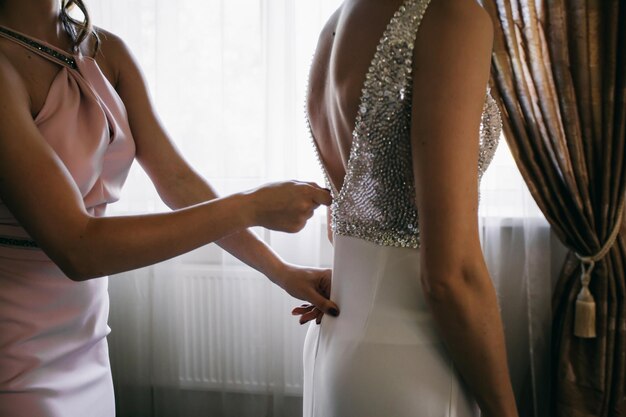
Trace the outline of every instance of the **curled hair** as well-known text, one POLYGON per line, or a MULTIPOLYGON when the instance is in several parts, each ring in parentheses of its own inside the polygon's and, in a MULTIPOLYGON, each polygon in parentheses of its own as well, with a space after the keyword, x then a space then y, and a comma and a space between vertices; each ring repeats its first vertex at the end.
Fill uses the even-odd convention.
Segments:
POLYGON ((67 31, 73 39, 73 49, 77 51, 80 46, 89 36, 93 36, 95 41, 94 54, 98 49, 100 40, 92 25, 88 11, 83 0, 61 0, 61 9, 60 16, 62 23, 67 31), (74 7, 78 7, 82 13, 83 19, 79 20, 71 16, 70 12, 74 7))

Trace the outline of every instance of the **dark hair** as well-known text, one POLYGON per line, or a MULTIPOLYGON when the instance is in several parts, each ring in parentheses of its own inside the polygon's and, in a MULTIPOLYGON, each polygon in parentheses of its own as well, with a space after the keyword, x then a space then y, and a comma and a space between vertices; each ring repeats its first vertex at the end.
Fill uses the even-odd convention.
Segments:
POLYGON ((98 49, 100 40, 92 25, 89 14, 83 0, 61 0, 61 11, 60 16, 62 23, 67 31, 73 39, 73 47, 75 50, 90 36, 94 36, 95 41, 94 54, 98 49), (82 21, 70 16, 70 12, 74 6, 79 8, 83 16, 82 21))

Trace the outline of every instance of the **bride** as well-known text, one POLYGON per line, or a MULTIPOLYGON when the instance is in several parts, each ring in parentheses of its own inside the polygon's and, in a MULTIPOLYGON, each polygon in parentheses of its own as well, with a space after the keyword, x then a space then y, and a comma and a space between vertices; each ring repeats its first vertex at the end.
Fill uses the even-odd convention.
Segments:
MULTIPOLYGON (((474 0, 346 0, 328 21, 320 36, 310 75, 307 109, 311 133, 334 198, 330 211, 334 244, 333 300, 343 308, 340 317, 325 317, 321 326, 310 326, 304 347, 304 417, 366 417, 479 416, 478 406, 485 416, 514 417, 517 413, 507 367, 503 330, 496 295, 480 249, 477 214, 479 181, 494 154, 500 132, 500 117, 495 103, 487 91, 493 33, 490 17, 474 0)), ((312 306, 305 305, 294 310, 302 322, 321 319, 321 313, 312 306)))

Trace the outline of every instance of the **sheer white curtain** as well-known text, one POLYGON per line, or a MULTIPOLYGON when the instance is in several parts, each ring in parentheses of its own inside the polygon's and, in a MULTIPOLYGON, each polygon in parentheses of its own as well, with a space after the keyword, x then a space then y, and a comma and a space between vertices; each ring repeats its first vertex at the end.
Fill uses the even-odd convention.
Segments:
MULTIPOLYGON (((93 0, 88 4, 96 24, 124 38, 144 70, 158 113, 182 152, 197 170, 225 194, 250 188, 268 181, 293 178, 321 182, 321 177, 303 121, 304 85, 319 30, 340 1, 252 0, 93 0)), ((301 352, 305 330, 288 313, 297 302, 213 244, 192 253, 156 266, 111 277, 110 351, 115 383, 119 416, 300 416, 302 367, 301 352)), ((529 196, 504 145, 483 182, 481 217, 485 254, 503 307, 512 376, 521 402, 534 404, 536 415, 547 416, 547 363, 549 343, 551 278, 560 256, 548 227, 529 196), (529 393, 520 392, 524 384, 533 387, 529 393)), ((287 261, 329 267, 333 253, 325 238, 325 217, 321 212, 297 236, 257 230, 287 261)), ((166 211, 142 170, 135 165, 120 201, 109 209, 111 214, 166 211)))
POLYGON ((482 196, 480 209, 481 237, 484 255, 498 295, 506 338, 509 368, 521 416, 549 417, 550 377, 551 296, 566 250, 551 231, 547 222, 534 202, 517 168, 503 137, 493 162, 483 179, 481 189, 482 196))

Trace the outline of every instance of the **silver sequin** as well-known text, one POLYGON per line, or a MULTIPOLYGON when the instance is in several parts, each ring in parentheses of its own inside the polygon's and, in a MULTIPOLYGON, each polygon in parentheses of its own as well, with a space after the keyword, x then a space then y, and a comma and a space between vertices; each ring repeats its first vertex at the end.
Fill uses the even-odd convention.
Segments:
MULTIPOLYGON (((414 43, 418 28, 430 0, 406 0, 390 21, 377 47, 375 55, 368 70, 362 91, 344 183, 341 190, 333 190, 332 217, 332 230, 337 234, 355 237, 386 246, 418 248, 420 243, 411 151, 412 68, 414 43)), ((479 179, 483 175, 495 153, 501 129, 500 113, 488 90, 480 128, 479 179)), ((318 149, 314 147, 321 165, 321 159, 318 149)), ((331 185, 325 170, 326 182, 331 185)))

